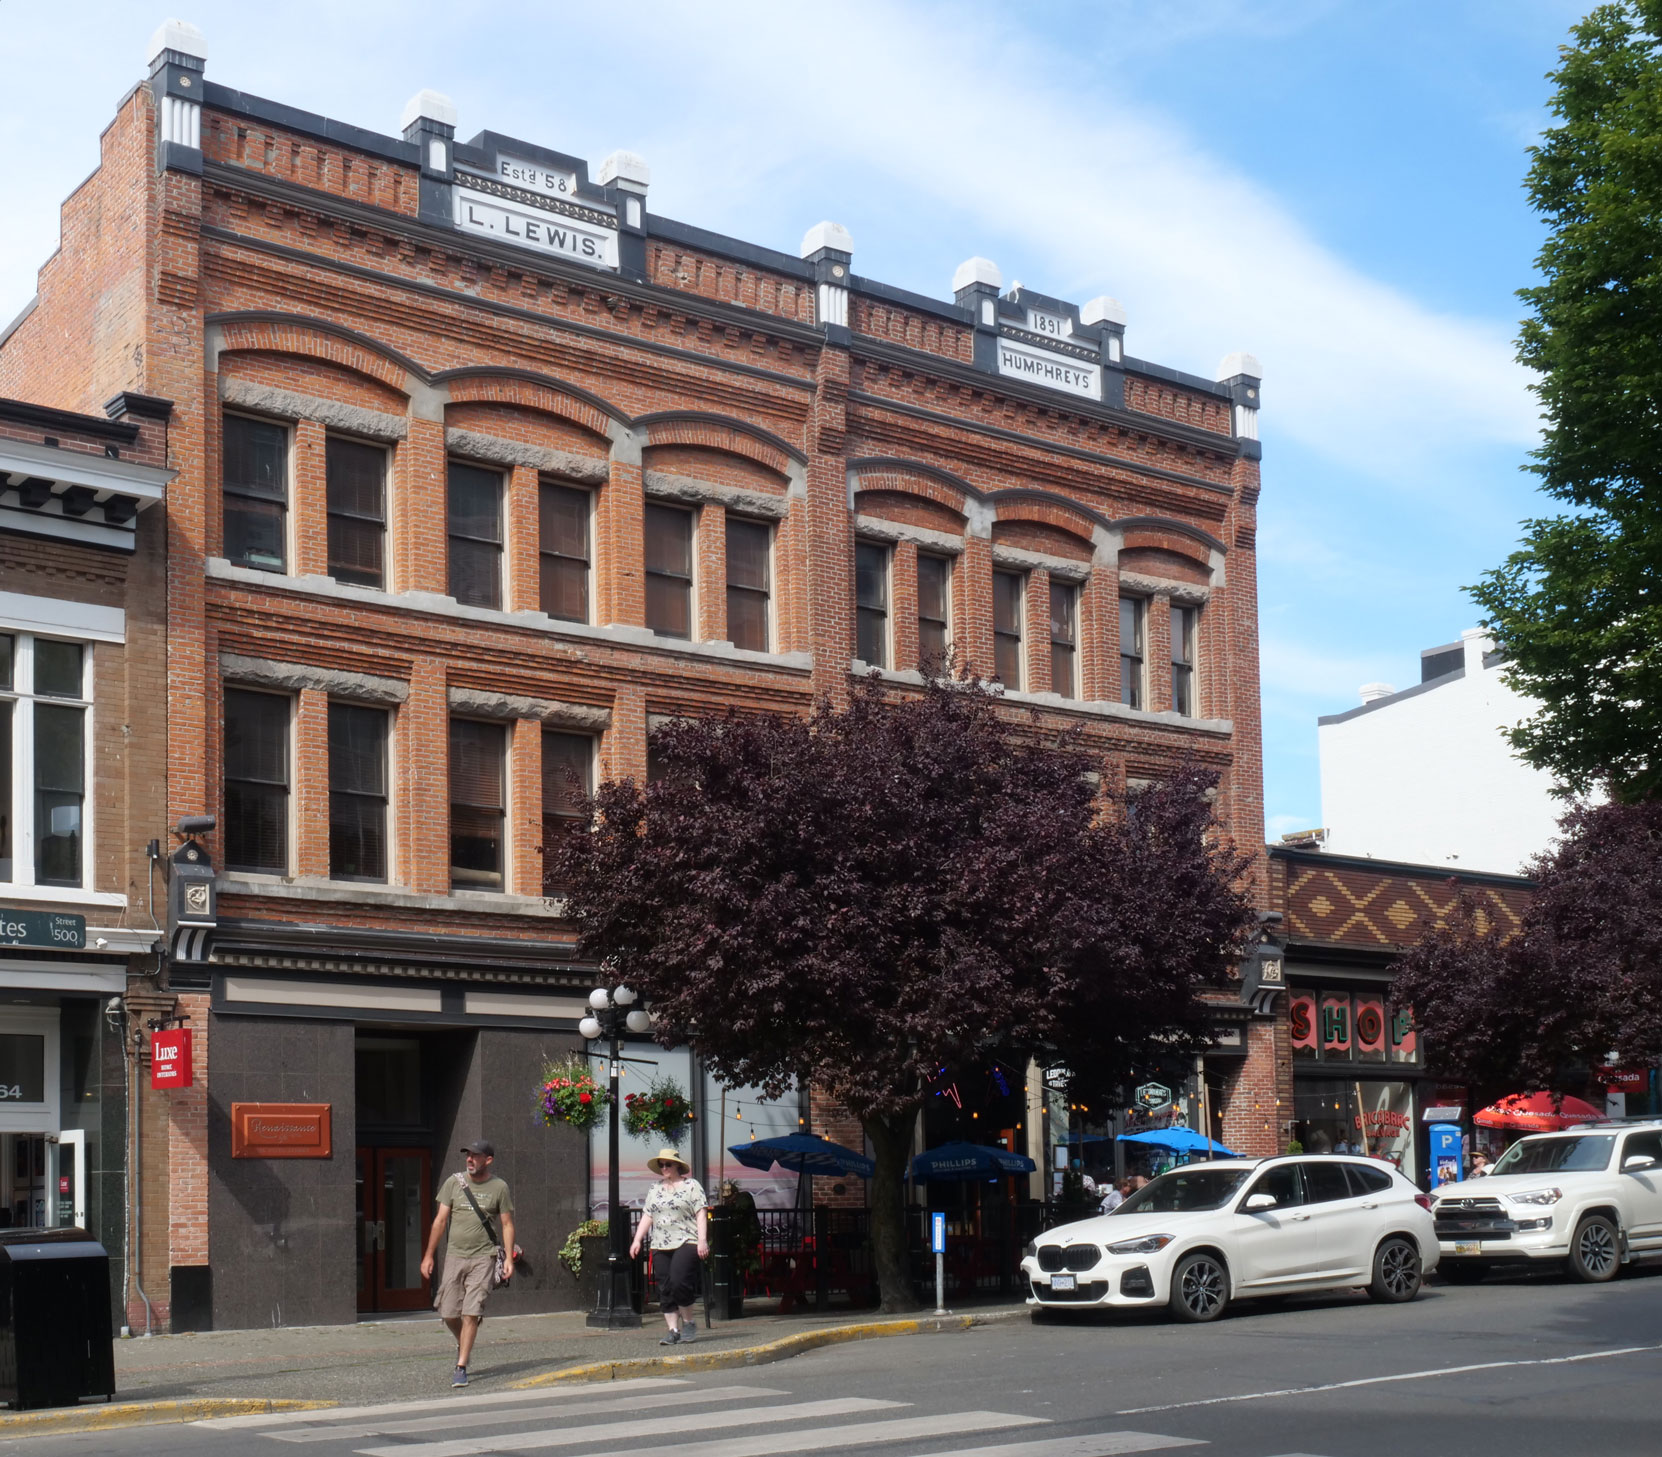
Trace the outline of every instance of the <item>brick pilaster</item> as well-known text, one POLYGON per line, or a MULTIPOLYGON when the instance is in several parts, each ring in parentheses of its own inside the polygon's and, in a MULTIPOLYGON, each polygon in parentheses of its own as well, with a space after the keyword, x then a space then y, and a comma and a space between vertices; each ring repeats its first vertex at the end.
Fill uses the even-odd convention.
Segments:
POLYGON ((168 1216, 170 1266, 203 1265, 210 1263, 208 1212, 208 1180, 209 997, 203 994, 188 994, 178 997, 177 1015, 187 1018, 192 1031, 193 1086, 149 1093, 149 1097, 166 1096, 168 1113, 168 1155, 170 1194, 168 1216))
POLYGON ((919 667, 917 546, 909 541, 901 541, 894 544, 891 557, 890 588, 891 636, 894 668, 901 670, 915 670, 919 667))
POLYGON ((443 422, 412 416, 408 423, 408 436, 399 449, 395 485, 394 535, 399 589, 447 593, 447 489, 445 436, 443 422))
POLYGON ((399 774, 404 802, 410 806, 406 837, 409 847, 409 884, 413 890, 442 894, 449 892, 448 790, 448 711, 446 673, 442 660, 421 657, 413 663, 409 696, 400 713, 404 751, 399 774))
POLYGON ((726 569, 725 546, 726 513, 723 506, 713 503, 703 503, 698 511, 695 526, 694 598, 695 606, 694 638, 703 641, 724 641, 729 637, 726 615, 726 569))
POLYGON ((1171 598, 1164 592, 1155 594, 1147 603, 1145 631, 1146 674, 1148 689, 1147 709, 1157 712, 1168 711, 1171 706, 1172 683, 1171 662, 1171 598))
POLYGON ((523 719, 512 724, 509 739, 508 793, 508 864, 505 884, 512 893, 534 896, 542 894, 543 872, 541 845, 542 768, 541 757, 542 724, 538 721, 523 719))
POLYGON ((330 866, 329 835, 328 693, 307 687, 296 694, 294 714, 294 843, 290 861, 295 874, 304 876, 328 876, 330 866))
POLYGON ((644 504, 643 477, 639 442, 632 437, 614 442, 607 483, 600 492, 596 510, 597 622, 639 626, 645 625, 643 552, 644 504))
POLYGON ((1036 567, 1027 574, 1025 584, 1024 645, 1026 649, 1026 687, 1032 692, 1048 692, 1051 688, 1051 658, 1049 604, 1049 572, 1036 567))
POLYGON ((991 540, 971 533, 965 537, 965 549, 954 568, 952 611, 953 615, 953 640, 959 655, 971 671, 990 679, 994 671, 992 616, 992 569, 991 540))
POLYGON ((505 608, 510 611, 537 610, 540 597, 539 568, 540 534, 539 509, 539 475, 534 467, 521 465, 513 468, 507 479, 507 494, 504 511, 506 532, 505 557, 505 608))
POLYGON ((292 480, 292 504, 290 530, 293 554, 292 571, 298 575, 326 575, 328 571, 326 441, 323 426, 312 420, 299 420, 294 427, 294 454, 292 480))

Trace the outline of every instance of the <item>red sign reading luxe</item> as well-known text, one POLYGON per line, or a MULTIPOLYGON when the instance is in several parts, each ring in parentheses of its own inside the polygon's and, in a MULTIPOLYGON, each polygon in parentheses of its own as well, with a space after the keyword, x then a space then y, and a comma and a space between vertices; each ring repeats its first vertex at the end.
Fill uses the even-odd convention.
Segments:
POLYGON ((187 1027, 153 1030, 151 1046, 151 1085, 153 1089, 174 1088, 190 1088, 193 1084, 192 1035, 187 1027))

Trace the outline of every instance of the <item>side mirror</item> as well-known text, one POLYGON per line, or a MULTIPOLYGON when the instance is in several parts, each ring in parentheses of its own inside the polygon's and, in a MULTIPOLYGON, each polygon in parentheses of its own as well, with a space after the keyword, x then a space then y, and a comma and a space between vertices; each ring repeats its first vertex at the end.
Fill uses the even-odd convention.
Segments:
POLYGON ((1657 1164, 1655 1158, 1649 1155, 1635 1154, 1624 1159, 1622 1166, 1623 1172, 1635 1172, 1651 1168, 1657 1164))
POLYGON ((1242 1207, 1245 1212, 1257 1212, 1276 1208, 1278 1201, 1274 1195, 1267 1193, 1257 1193, 1249 1196, 1242 1207))

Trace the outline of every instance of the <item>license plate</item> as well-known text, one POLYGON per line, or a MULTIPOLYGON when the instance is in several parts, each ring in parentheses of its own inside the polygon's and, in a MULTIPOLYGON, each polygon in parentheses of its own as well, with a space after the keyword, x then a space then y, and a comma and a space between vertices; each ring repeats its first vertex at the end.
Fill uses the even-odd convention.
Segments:
POLYGON ((1477 1255, 1481 1253, 1480 1243, 1476 1241, 1456 1241, 1453 1248, 1453 1253, 1459 1256, 1477 1255))
POLYGON ((1076 1289, 1076 1276, 1072 1274, 1053 1274, 1051 1281, 1051 1290, 1056 1291, 1072 1291, 1076 1289))

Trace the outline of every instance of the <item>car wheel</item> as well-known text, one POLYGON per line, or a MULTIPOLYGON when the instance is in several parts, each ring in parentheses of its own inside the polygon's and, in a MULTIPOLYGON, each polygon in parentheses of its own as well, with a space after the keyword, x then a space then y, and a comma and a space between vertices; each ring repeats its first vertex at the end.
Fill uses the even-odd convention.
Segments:
POLYGON ((1384 1303, 1402 1303, 1413 1299, 1420 1291, 1422 1280, 1422 1265, 1418 1251, 1411 1241, 1401 1237, 1391 1237, 1382 1242, 1375 1254, 1372 1279, 1367 1288, 1371 1299, 1384 1303))
POLYGON ((1589 1215, 1580 1222, 1572 1239, 1568 1267, 1571 1274, 1578 1280, 1589 1283, 1609 1281, 1620 1269, 1620 1247, 1617 1229, 1611 1220, 1601 1215, 1589 1215))
POLYGON ((1196 1252, 1180 1260, 1172 1274, 1168 1307, 1177 1318, 1191 1322, 1211 1321, 1221 1315, 1229 1300, 1229 1283, 1227 1273, 1221 1261, 1210 1254, 1196 1252))
POLYGON ((1453 1285, 1471 1285, 1479 1283, 1486 1277, 1487 1268, 1481 1264, 1444 1261, 1438 1265, 1436 1273, 1441 1280, 1453 1285))

